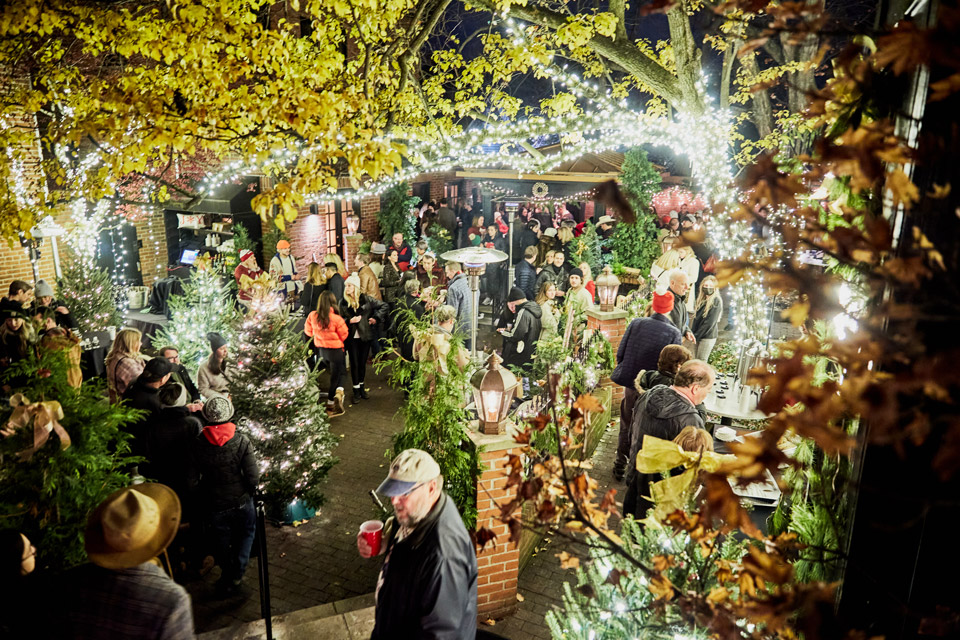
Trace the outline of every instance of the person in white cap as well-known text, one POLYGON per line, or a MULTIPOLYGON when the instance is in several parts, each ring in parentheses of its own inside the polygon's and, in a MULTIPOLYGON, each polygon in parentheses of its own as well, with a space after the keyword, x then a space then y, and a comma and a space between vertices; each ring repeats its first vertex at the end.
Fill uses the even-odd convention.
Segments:
POLYGON ((65 608, 63 637, 88 638, 178 640, 195 638, 190 598, 185 589, 170 578, 156 560, 171 543, 178 532, 181 512, 179 499, 173 490, 163 484, 145 483, 115 491, 90 513, 84 535, 86 551, 91 564, 82 566, 70 574, 71 588, 64 590, 71 595, 59 603, 65 608))
MULTIPOLYGON (((384 559, 376 587, 375 626, 370 640, 404 638, 442 638, 472 640, 476 637, 477 597, 477 564, 475 550, 457 509, 451 498, 443 492, 443 480, 439 466, 426 451, 409 449, 400 453, 391 464, 388 476, 377 490, 379 494, 390 497, 395 513, 388 526, 381 549, 384 559)), ((357 543, 360 556, 367 558, 373 557, 373 550, 359 534, 357 543)))

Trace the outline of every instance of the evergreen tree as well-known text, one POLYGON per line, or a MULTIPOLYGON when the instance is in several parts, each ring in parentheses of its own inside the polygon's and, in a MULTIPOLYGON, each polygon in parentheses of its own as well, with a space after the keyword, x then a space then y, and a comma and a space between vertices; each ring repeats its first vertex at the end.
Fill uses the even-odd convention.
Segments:
POLYGON ((307 366, 308 346, 291 327, 291 319, 279 302, 265 304, 236 323, 237 367, 227 372, 235 411, 234 422, 246 433, 257 452, 261 468, 261 489, 266 499, 271 517, 282 519, 285 508, 298 500, 307 507, 316 508, 322 505, 321 481, 337 461, 332 452, 337 443, 329 431, 329 423, 324 404, 320 399, 316 373, 307 366))
POLYGON ((233 335, 232 323, 237 316, 229 283, 220 273, 206 262, 199 261, 192 278, 183 282, 184 294, 169 297, 168 304, 171 311, 170 322, 155 335, 152 342, 155 349, 167 344, 175 345, 179 350, 182 362, 190 369, 195 369, 209 353, 209 343, 206 336, 210 332, 220 332, 231 344, 233 335))
POLYGON ((411 208, 417 203, 418 198, 408 195, 409 186, 405 181, 384 192, 381 202, 381 209, 377 214, 377 218, 380 237, 389 243, 392 236, 396 233, 402 233, 406 241, 411 241, 415 237, 414 218, 411 214, 411 208))
POLYGON ((580 236, 574 239, 574 243, 573 256, 576 263, 587 262, 590 266, 594 280, 599 275, 604 265, 601 252, 601 240, 593 221, 589 221, 584 226, 584 231, 580 236))
POLYGON ((737 560, 743 555, 746 543, 731 535, 707 555, 700 544, 685 532, 654 526, 643 527, 628 517, 621 523, 622 548, 629 557, 649 567, 666 564, 669 585, 662 582, 650 583, 642 572, 622 555, 611 553, 607 547, 589 546, 589 560, 577 568, 577 585, 563 584, 563 611, 547 611, 546 622, 553 638, 560 640, 622 640, 640 638, 652 640, 704 639, 711 637, 706 629, 691 629, 678 626, 678 606, 669 596, 668 588, 684 594, 692 592, 707 594, 719 586, 715 554, 724 559, 737 560))
MULTIPOLYGON (((131 483, 124 469, 136 460, 129 457, 128 436, 120 428, 136 418, 141 412, 119 405, 112 405, 104 401, 104 383, 98 379, 86 380, 79 389, 71 388, 67 382, 67 363, 64 352, 41 349, 40 353, 10 367, 5 374, 26 376, 26 387, 18 390, 31 402, 58 401, 64 414, 60 422, 71 441, 69 448, 61 449, 59 436, 53 432, 43 447, 28 459, 19 453, 31 448, 34 440, 33 424, 17 429, 8 437, 0 438, 0 517, 4 526, 25 533, 38 549, 38 567, 41 572, 58 572, 86 561, 83 540, 83 533, 89 512, 112 492, 131 483)), ((5 404, 0 417, 0 425, 7 425, 13 409, 5 404)))
POLYGON ((620 222, 616 223, 610 243, 614 256, 614 262, 626 267, 638 268, 643 275, 648 273, 651 265, 660 254, 660 250, 655 219, 649 208, 653 197, 661 188, 660 174, 648 159, 645 150, 638 148, 627 151, 621 169, 620 180, 629 201, 636 215, 636 221, 631 224, 620 222))
POLYGON ((109 273, 105 270, 99 268, 93 263, 78 258, 67 262, 58 286, 58 301, 69 309, 79 332, 103 331, 112 326, 120 326, 121 318, 115 302, 114 284, 109 273))

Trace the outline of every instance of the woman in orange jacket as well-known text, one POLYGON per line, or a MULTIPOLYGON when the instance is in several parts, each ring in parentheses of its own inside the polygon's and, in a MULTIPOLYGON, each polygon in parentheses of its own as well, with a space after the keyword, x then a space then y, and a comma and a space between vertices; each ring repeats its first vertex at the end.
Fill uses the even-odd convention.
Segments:
POLYGON ((340 383, 346 369, 344 342, 348 335, 348 329, 344 320, 337 312, 338 304, 335 295, 326 290, 320 296, 317 310, 309 313, 305 322, 304 333, 313 339, 312 344, 317 349, 319 357, 326 363, 330 376, 330 380, 326 408, 330 417, 344 414, 343 404, 344 390, 340 383))

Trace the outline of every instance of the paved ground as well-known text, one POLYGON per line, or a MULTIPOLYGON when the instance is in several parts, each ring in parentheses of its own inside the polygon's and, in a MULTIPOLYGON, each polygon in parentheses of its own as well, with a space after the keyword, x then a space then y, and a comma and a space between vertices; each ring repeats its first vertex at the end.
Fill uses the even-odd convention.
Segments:
MULTIPOLYGON (((337 453, 340 459, 327 480, 327 502, 314 519, 298 527, 267 527, 272 613, 278 615, 373 592, 379 563, 360 559, 355 550, 355 536, 359 523, 376 515, 367 492, 378 485, 385 473, 386 463, 385 453, 390 446, 390 436, 402 427, 396 413, 401 397, 370 372, 371 399, 348 409, 347 414, 333 420, 333 432, 342 438, 337 453)), ((561 583, 574 578, 573 572, 561 570, 555 554, 563 550, 579 552, 556 535, 546 539, 520 576, 519 590, 524 599, 514 615, 491 626, 482 626, 483 630, 514 640, 550 638, 543 616, 551 606, 560 605, 561 583)), ((212 585, 220 572, 216 568, 201 581, 186 585, 194 598, 195 619, 198 633, 233 626, 260 619, 257 559, 252 559, 246 575, 247 597, 219 601, 212 597, 212 585)), ((612 459, 616 446, 616 428, 610 428, 594 455, 597 475, 605 492, 611 482, 612 459)))

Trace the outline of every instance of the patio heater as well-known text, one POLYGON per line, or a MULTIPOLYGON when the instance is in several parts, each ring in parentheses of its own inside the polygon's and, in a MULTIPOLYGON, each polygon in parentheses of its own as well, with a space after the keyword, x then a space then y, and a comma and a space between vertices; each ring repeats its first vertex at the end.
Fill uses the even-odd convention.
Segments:
POLYGON ((477 328, 477 323, 479 303, 479 278, 485 271, 487 264, 497 263, 508 259, 508 255, 503 252, 482 247, 468 247, 446 252, 440 256, 446 262, 454 261, 460 263, 468 276, 468 280, 471 291, 472 308, 471 319, 471 358, 476 358, 477 328))

